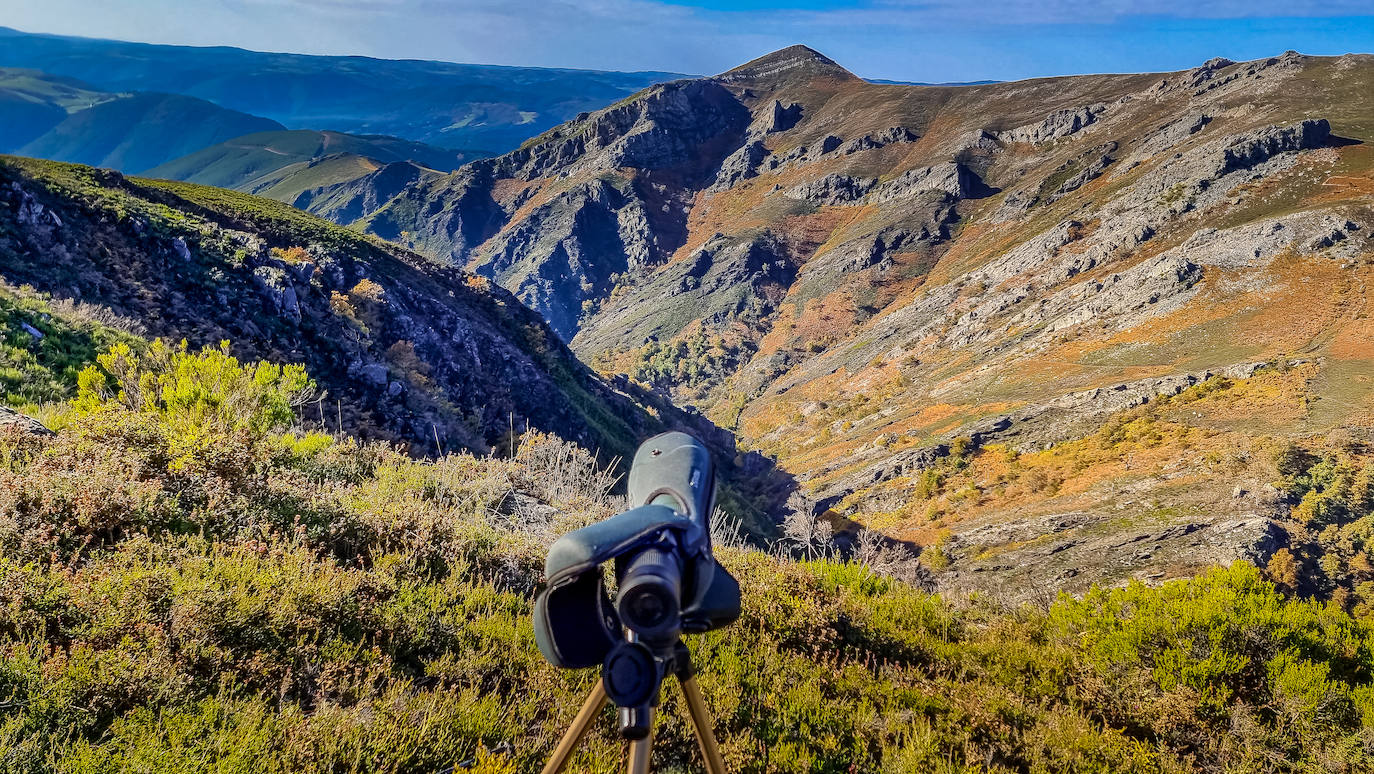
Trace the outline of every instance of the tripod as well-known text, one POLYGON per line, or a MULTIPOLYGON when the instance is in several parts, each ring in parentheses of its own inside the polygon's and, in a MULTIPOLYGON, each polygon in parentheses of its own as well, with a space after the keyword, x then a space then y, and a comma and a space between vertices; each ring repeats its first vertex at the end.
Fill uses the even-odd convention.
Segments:
MULTIPOLYGON (((687 647, 680 640, 673 646, 670 668, 681 686, 696 740, 705 760, 708 774, 725 774, 725 769, 712 728, 712 719, 695 679, 695 674, 687 647)), ((559 774, 564 768, 578 743, 592 725, 609 699, 603 681, 598 680, 543 770, 541 774, 559 774)), ((653 735, 654 706, 648 706, 647 736, 630 742, 628 774, 649 774, 653 735)), ((622 722, 627 711, 622 708, 622 722)))

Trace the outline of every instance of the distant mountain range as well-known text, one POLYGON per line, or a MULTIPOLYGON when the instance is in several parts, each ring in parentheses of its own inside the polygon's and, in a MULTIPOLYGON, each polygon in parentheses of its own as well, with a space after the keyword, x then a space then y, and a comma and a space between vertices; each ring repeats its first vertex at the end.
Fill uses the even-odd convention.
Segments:
POLYGON ((275 121, 227 109, 195 97, 155 93, 111 93, 76 80, 28 69, 0 68, 0 103, 8 120, 0 124, 0 152, 107 167, 130 173, 148 173, 151 177, 188 181, 259 194, 323 214, 333 220, 346 223, 364 217, 410 182, 450 171, 481 154, 447 149, 384 135, 360 136, 331 131, 287 130, 275 121))
POLYGON ((0 67, 28 68, 79 80, 103 92, 155 91, 196 97, 229 109, 267 118, 287 128, 327 129, 360 134, 385 134, 449 148, 504 151, 585 111, 598 109, 652 84, 684 76, 665 72, 621 72, 461 64, 429 61, 266 53, 226 47, 209 48, 159 45, 26 33, 0 26, 0 67))
POLYGON ((680 76, 661 72, 627 73, 261 53, 231 48, 165 46, 25 33, 0 26, 0 152, 86 164, 245 191, 286 202, 345 223, 365 217, 411 182, 449 172, 465 161, 507 150, 559 123, 621 99, 649 85, 680 76))
POLYGON ((26 69, 0 69, 0 104, 16 119, 4 121, 0 133, 0 151, 115 168, 126 171, 141 171, 202 148, 247 133, 283 129, 278 122, 225 108, 194 97, 157 93, 110 93, 73 79, 26 69))

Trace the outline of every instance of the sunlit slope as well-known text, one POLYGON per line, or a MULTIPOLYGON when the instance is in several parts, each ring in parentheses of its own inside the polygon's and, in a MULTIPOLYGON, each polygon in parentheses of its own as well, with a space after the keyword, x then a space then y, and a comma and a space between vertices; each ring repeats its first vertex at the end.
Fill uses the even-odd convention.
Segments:
POLYGON ((235 354, 304 363, 328 398, 295 408, 313 422, 400 444, 417 452, 456 448, 484 450, 509 441, 512 426, 527 424, 597 448, 626 449, 658 424, 626 398, 612 391, 578 362, 536 317, 499 288, 391 245, 332 224, 277 202, 206 186, 134 178, 78 165, 5 157, 0 160, 0 277, 10 286, 46 293, 66 303, 82 302, 96 319, 112 317, 146 336, 189 341, 194 348, 231 341, 235 354))
MULTIPOLYGON (((1238 398, 1230 430, 1245 438, 1308 440, 1360 425, 1370 410, 1371 352, 1366 344, 1371 216, 1374 60, 1364 55, 1324 58, 1291 54, 1250 62, 1215 60, 1179 73, 1083 76, 961 87, 924 87, 868 84, 811 49, 794 46, 710 79, 662 85, 537 137, 513 153, 410 187, 364 222, 374 232, 488 275, 544 315, 578 353, 604 371, 625 373, 699 407, 799 476, 816 508, 863 521, 904 509, 923 512, 931 493, 918 484, 922 472, 947 463, 954 442, 968 454, 998 443, 1027 452, 1094 433, 1115 413, 1219 375, 1244 379, 1261 367, 1310 369, 1301 412, 1275 417, 1257 400, 1238 398)), ((1278 510, 1232 500, 1238 482, 1214 476, 1205 523, 1278 510)), ((929 543, 955 528, 932 519, 886 515, 883 527, 929 543)), ((1098 524, 1119 504, 1105 495, 1086 508, 1098 524)), ((1148 559, 1123 563, 1125 575, 1154 564, 1148 559)), ((1002 518, 1023 503, 1008 501, 990 518, 1002 518)))

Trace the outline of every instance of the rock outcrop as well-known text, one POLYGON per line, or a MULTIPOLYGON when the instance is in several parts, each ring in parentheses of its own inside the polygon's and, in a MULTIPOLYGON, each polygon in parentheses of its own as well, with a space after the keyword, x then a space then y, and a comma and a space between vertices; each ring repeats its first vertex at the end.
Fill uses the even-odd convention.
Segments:
POLYGON ((785 192, 788 197, 818 204, 831 205, 850 204, 862 199, 878 182, 873 178, 859 178, 842 174, 832 174, 794 187, 785 192))
POLYGON ((942 164, 910 170, 890 181, 879 185, 872 195, 872 200, 877 203, 884 203, 932 190, 942 191, 956 199, 968 198, 973 190, 974 180, 969 170, 957 161, 942 164))
POLYGON ((1059 110, 1052 113, 1040 121, 997 133, 997 138, 1004 142, 1038 144, 1050 142, 1079 132, 1096 123, 1109 107, 1105 104, 1099 103, 1079 108, 1059 110))
POLYGON ((30 436, 43 437, 49 437, 56 434, 36 419, 7 407, 0 406, 0 434, 7 432, 15 432, 30 436))

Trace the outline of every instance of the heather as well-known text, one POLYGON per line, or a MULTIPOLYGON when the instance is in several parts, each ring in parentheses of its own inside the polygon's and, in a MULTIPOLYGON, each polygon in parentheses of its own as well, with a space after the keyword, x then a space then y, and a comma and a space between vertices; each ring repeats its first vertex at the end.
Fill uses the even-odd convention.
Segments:
MULTIPOLYGON (((292 407, 314 388, 298 368, 237 360, 220 347, 197 350, 155 342, 141 349, 116 345, 79 373, 69 402, 47 410, 58 435, 44 438, 9 430, 0 445, 0 769, 7 771, 350 771, 538 771, 594 676, 554 670, 537 655, 528 621, 545 545, 558 533, 616 510, 615 475, 584 451, 550 436, 527 435, 504 457, 455 454, 422 461, 387 446, 304 430, 292 407)), ((746 611, 738 624, 692 642, 728 764, 744 772, 949 771, 1216 771, 1361 770, 1370 765, 1366 724, 1374 720, 1370 626, 1335 603, 1299 599, 1244 562, 1151 589, 1137 584, 1037 606, 1005 604, 994 597, 940 598, 886 575, 878 563, 834 555, 806 562, 730 540, 721 558, 743 581, 746 611)), ((657 754, 662 771, 699 766, 675 691, 667 690, 657 754)), ((609 711, 576 765, 581 772, 620 769, 609 711)))

